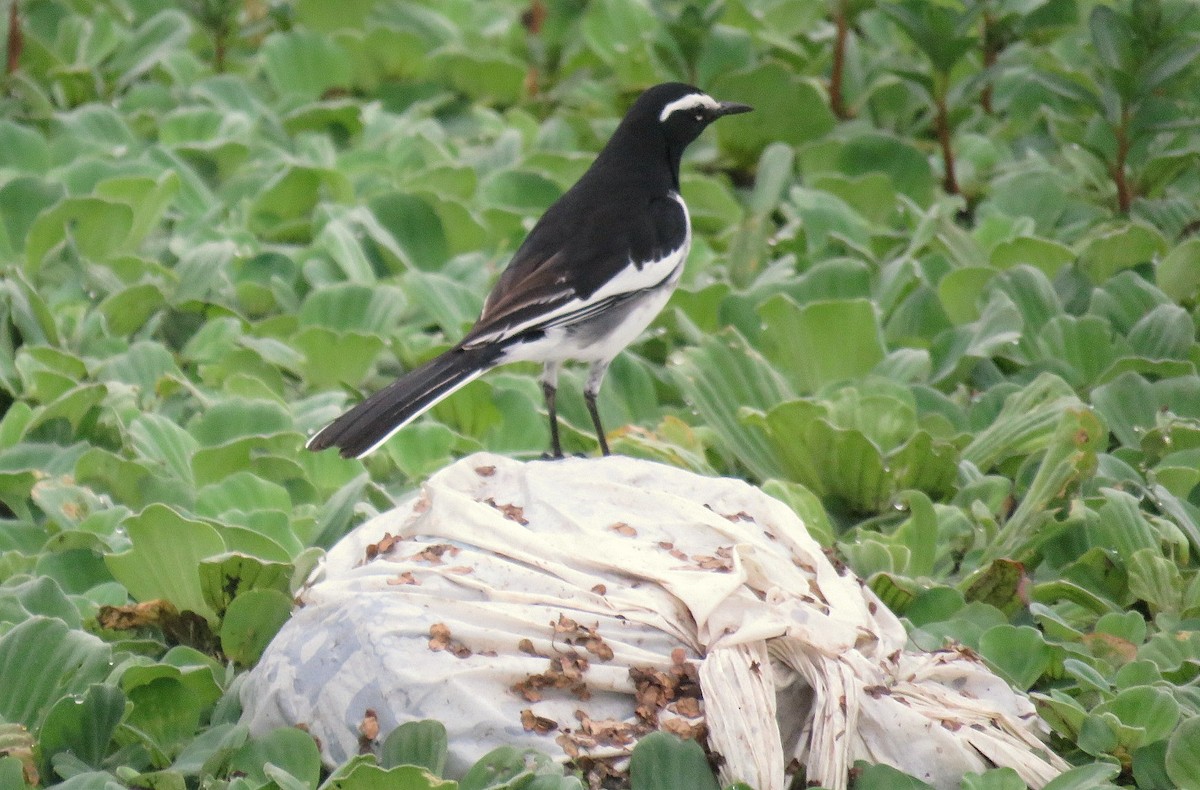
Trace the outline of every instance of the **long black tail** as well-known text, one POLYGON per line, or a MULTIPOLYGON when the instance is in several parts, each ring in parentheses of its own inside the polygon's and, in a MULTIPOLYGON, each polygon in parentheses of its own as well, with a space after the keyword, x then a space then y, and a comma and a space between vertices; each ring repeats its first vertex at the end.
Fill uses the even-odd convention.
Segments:
POLYGON ((336 446, 344 458, 358 458, 370 453, 396 432, 442 399, 493 367, 503 350, 493 346, 470 349, 454 348, 406 374, 340 416, 310 439, 306 447, 314 452, 336 446))

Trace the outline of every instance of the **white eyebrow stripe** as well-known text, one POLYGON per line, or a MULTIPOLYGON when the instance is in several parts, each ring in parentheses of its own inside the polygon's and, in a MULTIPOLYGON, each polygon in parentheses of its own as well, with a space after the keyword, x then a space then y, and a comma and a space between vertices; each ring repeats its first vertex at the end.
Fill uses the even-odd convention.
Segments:
POLYGON ((667 104, 660 113, 660 122, 665 121, 674 112, 678 110, 689 110, 702 107, 713 110, 720 108, 719 103, 708 95, 701 93, 696 93, 687 95, 667 104))

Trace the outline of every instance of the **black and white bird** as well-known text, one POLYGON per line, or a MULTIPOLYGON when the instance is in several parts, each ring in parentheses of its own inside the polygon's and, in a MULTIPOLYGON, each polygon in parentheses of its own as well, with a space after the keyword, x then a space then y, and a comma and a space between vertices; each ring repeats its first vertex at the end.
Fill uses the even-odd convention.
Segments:
POLYGON ((596 405, 597 394, 612 358, 638 337, 663 307, 680 279, 691 242, 690 216, 680 193, 679 171, 682 152, 712 122, 723 116, 750 111, 749 105, 718 101, 693 86, 668 82, 648 89, 637 99, 584 176, 543 213, 486 299, 479 321, 456 346, 391 383, 333 421, 311 438, 306 447, 314 451, 336 446, 343 457, 356 458, 370 453, 412 420, 461 387, 498 365, 519 361, 535 361, 545 364, 541 382, 549 415, 552 456, 562 457, 555 403, 558 372, 568 359, 591 364, 583 394, 604 455, 610 454, 596 405))

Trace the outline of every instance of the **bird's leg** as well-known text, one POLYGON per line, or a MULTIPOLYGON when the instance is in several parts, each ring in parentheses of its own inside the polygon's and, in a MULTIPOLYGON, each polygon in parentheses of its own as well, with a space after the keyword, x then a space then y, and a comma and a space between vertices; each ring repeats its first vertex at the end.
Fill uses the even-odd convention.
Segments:
POLYGON ((585 402, 593 423, 602 454, 606 456, 611 455, 606 439, 597 408, 596 399, 602 382, 608 367, 609 361, 594 363, 589 371, 588 378, 584 390, 585 402))
POLYGON ((551 438, 551 450, 549 457, 559 459, 563 458, 559 435, 556 407, 556 386, 559 367, 559 363, 546 362, 541 382, 548 413, 551 438))

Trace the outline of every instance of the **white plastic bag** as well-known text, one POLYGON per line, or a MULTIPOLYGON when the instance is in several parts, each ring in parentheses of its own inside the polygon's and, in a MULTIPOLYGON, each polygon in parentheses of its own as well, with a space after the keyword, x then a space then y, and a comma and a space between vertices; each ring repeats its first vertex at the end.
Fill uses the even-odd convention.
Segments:
POLYGON ((1038 740, 1042 726, 1029 702, 965 652, 909 653, 902 624, 857 577, 834 566, 790 509, 742 481, 707 478, 664 465, 618 457, 526 463, 479 453, 438 472, 408 503, 363 525, 331 550, 318 580, 302 594, 303 606, 277 636, 243 688, 244 719, 255 732, 301 723, 318 739, 328 762, 339 763, 360 750, 359 723, 373 710, 383 735, 404 721, 435 717, 446 725, 451 743, 447 774, 456 776, 497 745, 528 746, 617 768, 641 735, 658 726, 687 735, 706 724, 709 747, 722 756, 722 781, 743 781, 760 790, 784 790, 786 766, 794 759, 807 767, 807 779, 835 789, 847 787, 847 771, 858 758, 892 765, 939 787, 957 787, 964 772, 1011 765, 1030 786, 1039 788, 1067 767, 1038 740))

